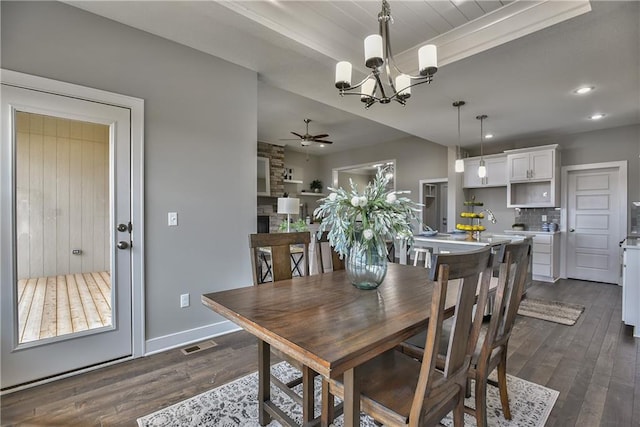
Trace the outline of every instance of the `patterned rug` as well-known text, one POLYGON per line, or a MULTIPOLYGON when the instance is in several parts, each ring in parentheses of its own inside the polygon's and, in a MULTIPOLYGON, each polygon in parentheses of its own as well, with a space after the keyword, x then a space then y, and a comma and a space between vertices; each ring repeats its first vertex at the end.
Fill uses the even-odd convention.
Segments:
POLYGON ((571 326, 575 324, 583 311, 585 307, 581 305, 539 299, 526 297, 521 302, 518 310, 518 314, 529 317, 531 317, 571 326))
MULTIPOLYGON (((139 427, 158 427, 162 426, 183 427, 259 427, 257 395, 258 377, 256 372, 229 383, 143 417, 137 420, 139 427)), ((507 379, 511 406, 512 420, 508 421, 503 418, 498 391, 496 387, 489 386, 487 399, 488 405, 488 426, 510 427, 514 426, 543 427, 559 395, 557 391, 508 375, 507 379)), ((296 421, 300 423, 302 419, 302 408, 282 392, 272 386, 271 396, 273 401, 296 421)), ((272 366, 272 372, 279 378, 286 382, 300 375, 298 371, 285 362, 272 366)), ((316 415, 320 415, 320 378, 316 377, 316 415)), ((373 419, 362 413, 360 426, 375 427, 373 419)), ((465 425, 476 426, 475 419, 465 413, 465 425)), ((343 417, 339 416, 334 422, 335 427, 343 427, 343 417)), ((451 414, 442 422, 446 426, 453 426, 451 414)), ((467 406, 475 407, 473 396, 466 401, 467 406)), ((272 421, 268 427, 276 427, 281 425, 276 421, 272 421)))

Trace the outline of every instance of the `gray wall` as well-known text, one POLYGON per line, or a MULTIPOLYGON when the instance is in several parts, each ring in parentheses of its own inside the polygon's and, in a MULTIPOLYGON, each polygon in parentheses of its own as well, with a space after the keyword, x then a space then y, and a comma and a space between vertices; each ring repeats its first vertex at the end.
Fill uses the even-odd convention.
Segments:
POLYGON ((252 284, 246 234, 256 230, 256 196, 257 77, 254 72, 186 47, 91 14, 61 3, 51 2, 1 2, 1 61, 4 68, 145 99, 145 217, 147 340, 213 323, 222 319, 200 304, 200 295, 205 292, 252 284), (167 228, 167 211, 179 212, 179 227, 167 228), (183 293, 191 293, 191 307, 179 309, 179 295, 183 293))
POLYGON ((440 178, 447 178, 447 147, 414 137, 410 137, 395 141, 382 143, 369 147, 345 151, 330 155, 322 156, 320 160, 324 177, 323 182, 331 183, 331 172, 333 168, 355 165, 383 160, 396 159, 396 190, 411 190, 409 197, 419 203, 419 181, 423 179, 440 178))

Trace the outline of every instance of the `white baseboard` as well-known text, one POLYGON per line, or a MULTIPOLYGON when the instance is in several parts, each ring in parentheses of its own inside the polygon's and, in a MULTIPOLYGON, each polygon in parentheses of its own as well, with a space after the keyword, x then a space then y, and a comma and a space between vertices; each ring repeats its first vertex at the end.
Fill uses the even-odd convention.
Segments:
POLYGON ((232 322, 226 320, 221 322, 175 333, 152 339, 146 341, 145 350, 145 356, 151 355, 157 353, 208 339, 242 329, 232 322))

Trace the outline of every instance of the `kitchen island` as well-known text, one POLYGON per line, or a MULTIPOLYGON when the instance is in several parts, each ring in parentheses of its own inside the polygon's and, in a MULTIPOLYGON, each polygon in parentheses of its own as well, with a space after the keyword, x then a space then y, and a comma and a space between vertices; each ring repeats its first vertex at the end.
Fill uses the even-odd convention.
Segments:
POLYGON ((488 246, 498 246, 502 244, 508 243, 512 240, 508 237, 496 236, 482 236, 479 240, 468 237, 462 239, 459 235, 444 233, 439 233, 433 236, 428 236, 418 235, 414 236, 414 246, 430 247, 434 249, 434 253, 445 253, 469 251, 476 250, 488 246))
MULTIPOLYGON (((472 251, 488 246, 498 246, 513 241, 507 236, 482 236, 479 240, 470 238, 466 235, 460 235, 445 233, 439 233, 432 236, 420 235, 414 235, 414 240, 413 247, 419 247, 430 248, 432 253, 452 253, 472 251)), ((400 252, 400 262, 406 264, 410 256, 408 254, 405 246, 400 252)))
MULTIPOLYGON (((432 236, 414 235, 414 247, 418 247, 429 248, 432 253, 455 253, 459 252, 472 251, 488 246, 495 248, 503 244, 521 241, 532 236, 525 235, 493 234, 487 232, 479 240, 466 238, 458 234, 440 233, 432 236)), ((532 258, 530 258, 527 276, 525 283, 525 293, 532 283, 532 258)), ((400 262, 405 263, 410 260, 405 246, 401 251, 400 262)))

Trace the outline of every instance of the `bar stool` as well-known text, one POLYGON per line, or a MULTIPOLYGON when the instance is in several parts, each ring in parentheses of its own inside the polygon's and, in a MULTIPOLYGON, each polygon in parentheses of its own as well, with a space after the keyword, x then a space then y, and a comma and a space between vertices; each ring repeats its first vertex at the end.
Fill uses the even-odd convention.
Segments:
POLYGON ((429 248, 419 247, 415 247, 413 248, 414 254, 414 261, 413 265, 416 266, 418 265, 418 262, 421 256, 421 254, 424 259, 424 267, 426 268, 430 268, 431 266, 431 249, 429 248))

